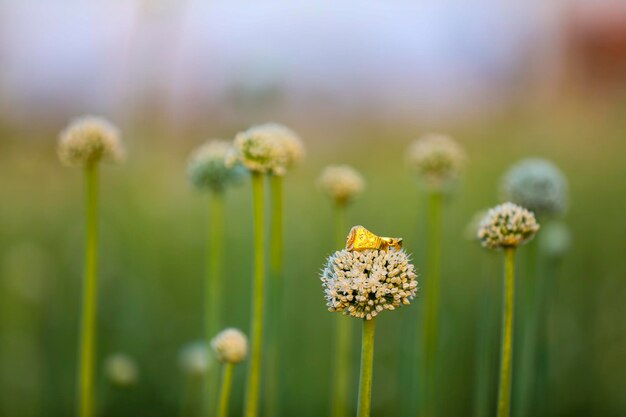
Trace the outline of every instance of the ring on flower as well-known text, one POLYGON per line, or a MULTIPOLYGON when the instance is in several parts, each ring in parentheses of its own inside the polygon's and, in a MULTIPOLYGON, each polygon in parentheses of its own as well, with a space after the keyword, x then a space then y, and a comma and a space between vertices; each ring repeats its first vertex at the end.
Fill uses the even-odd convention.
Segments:
POLYGON ((391 247, 400 250, 402 246, 402 238, 380 237, 374 234, 362 226, 359 225, 352 228, 347 238, 346 247, 347 250, 365 250, 369 249, 386 250, 391 247))

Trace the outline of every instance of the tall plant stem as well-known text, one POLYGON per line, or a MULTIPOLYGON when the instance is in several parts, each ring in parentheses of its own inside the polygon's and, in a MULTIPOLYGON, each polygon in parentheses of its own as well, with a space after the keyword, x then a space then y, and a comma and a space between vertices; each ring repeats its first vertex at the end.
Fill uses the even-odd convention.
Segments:
POLYGON ((512 365, 513 333, 514 305, 514 274, 515 248, 507 248, 505 251, 505 268, 503 292, 503 310, 501 352, 501 361, 497 413, 497 417, 508 417, 510 412, 512 365))
POLYGON ((542 288, 539 301, 540 307, 540 316, 543 317, 538 327, 537 346, 537 365, 536 388, 536 410, 535 408, 536 417, 543 417, 551 414, 549 409, 550 389, 550 351, 549 347, 550 343, 548 330, 550 309, 548 299, 553 292, 559 266, 557 260, 549 260, 543 264, 544 272, 542 279, 542 288))
POLYGON ((283 176, 273 175, 270 179, 271 213, 270 222, 270 289, 268 310, 267 361, 268 372, 266 374, 267 381, 266 392, 266 415, 276 417, 281 415, 281 383, 280 378, 282 374, 280 364, 280 337, 282 324, 281 320, 283 304, 283 225, 283 176))
POLYGON ((226 363, 223 368, 222 381, 220 395, 219 406, 217 414, 218 417, 227 417, 231 390, 232 386, 233 372, 235 364, 231 363, 226 363))
POLYGON ((538 240, 533 240, 527 245, 524 280, 521 282, 522 288, 521 312, 523 319, 518 327, 521 331, 521 339, 519 357, 519 372, 516 379, 515 398, 516 409, 513 414, 519 417, 535 417, 535 412, 530 412, 535 402, 534 393, 536 362, 537 337, 540 314, 540 295, 543 277, 540 273, 538 258, 538 240))
POLYGON ((264 174, 256 172, 252 174, 254 217, 254 262, 255 266, 252 293, 251 342, 251 352, 247 378, 245 410, 245 417, 256 417, 258 414, 260 390, 264 312, 265 258, 265 231, 264 224, 265 212, 264 205, 265 179, 264 174))
MULTIPOLYGON (((222 276, 222 266, 224 238, 224 195, 218 191, 210 195, 208 215, 208 234, 206 275, 205 314, 205 335, 207 354, 208 359, 214 356, 211 347, 211 340, 220 329, 220 319, 222 276)), ((211 409, 215 410, 214 406, 216 397, 216 390, 218 378, 217 372, 208 372, 205 387, 206 392, 204 405, 206 409, 206 415, 212 415, 211 409)))
POLYGON ((375 318, 370 320, 363 319, 362 343, 359 394, 357 416, 360 417, 369 417, 371 408, 371 399, 374 351, 375 327, 375 318))
POLYGON ((94 413, 94 389, 95 359, 97 304, 98 226, 98 167, 96 163, 89 163, 85 168, 86 190, 86 225, 85 230, 86 236, 85 245, 84 274, 82 304, 81 323, 79 347, 78 401, 78 416, 83 417, 92 417, 94 413))
POLYGON ((481 293, 479 300, 478 324, 476 346, 476 373, 474 417, 487 417, 492 415, 492 405, 495 399, 495 374, 497 363, 494 359, 498 357, 496 352, 497 342, 497 317, 496 304, 494 300, 496 296, 492 283, 492 273, 487 272, 488 268, 483 263, 483 275, 481 293))
MULTIPOLYGON (((352 359, 352 336, 353 332, 352 319, 341 316, 336 318, 335 328, 334 372, 334 380, 332 385, 331 414, 332 417, 344 417, 348 414, 350 374, 352 359)), ((346 204, 338 203, 335 208, 336 248, 340 249, 345 246, 346 226, 346 204)))
POLYGON ((436 402, 434 397, 436 381, 439 317, 441 262, 442 228, 442 211, 443 195, 439 192, 431 192, 429 196, 428 209, 428 242, 427 279, 424 291, 424 317, 423 354, 422 402, 424 415, 429 416, 434 415, 436 402))

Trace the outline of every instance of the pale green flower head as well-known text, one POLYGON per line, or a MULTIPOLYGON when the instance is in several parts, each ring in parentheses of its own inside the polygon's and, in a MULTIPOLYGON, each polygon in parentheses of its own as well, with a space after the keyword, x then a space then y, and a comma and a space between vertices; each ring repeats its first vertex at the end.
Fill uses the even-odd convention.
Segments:
POLYGON ((557 166, 548 160, 537 158, 530 158, 521 161, 514 165, 504 176, 502 182, 502 194, 505 199, 521 205, 532 211, 538 216, 558 216, 565 212, 568 202, 568 186, 567 179, 557 166))
POLYGON ((347 165, 338 165, 325 167, 319 178, 318 183, 320 189, 338 204, 347 204, 363 192, 365 185, 365 181, 360 173, 353 168, 347 165))
POLYGON ((210 368, 210 363, 205 342, 198 341, 196 342, 192 342, 184 346, 180 351, 178 359, 180 367, 184 374, 196 377, 202 377, 207 374, 210 368))
POLYGON ((235 328, 227 328, 219 333, 211 342, 211 345, 219 361, 229 363, 238 363, 246 359, 248 348, 248 344, 246 336, 239 330, 235 328))
POLYGON ((125 152, 121 140, 119 130, 110 122, 102 118, 94 116, 84 116, 73 121, 60 133, 58 145, 58 154, 61 161, 68 166, 84 166, 102 161, 120 163, 125 158, 125 152))
POLYGON ((305 153, 304 145, 299 135, 289 128, 283 125, 275 123, 268 123, 258 127, 275 135, 279 142, 281 142, 286 154, 285 170, 291 169, 300 163, 304 159, 305 153))
POLYGON ((459 177, 464 167, 466 158, 465 153, 461 146, 451 138, 446 135, 431 133, 425 135, 410 145, 407 153, 409 165, 416 171, 430 190, 441 190, 448 186, 459 177))
POLYGON ((106 360, 104 366, 105 374, 112 384, 122 387, 128 387, 136 384, 139 377, 139 372, 135 360, 131 357, 122 353, 117 353, 109 356, 106 360))
POLYGON ((277 175, 284 175, 288 170, 301 160, 304 154, 304 148, 298 136, 291 130, 284 126, 272 123, 254 126, 243 132, 238 133, 235 138, 235 148, 236 152, 230 162, 239 161, 252 172, 267 173, 277 175))
POLYGON ((510 248, 515 248, 525 243, 533 238, 539 229, 539 225, 536 221, 534 214, 526 209, 510 202, 507 202, 489 210, 481 222, 477 235, 483 246, 491 249, 510 248))
POLYGON ((237 184, 245 174, 245 170, 239 163, 231 164, 227 163, 228 156, 234 151, 230 141, 215 139, 206 142, 195 150, 194 150, 189 159, 187 170, 189 181, 194 187, 200 190, 209 190, 213 192, 224 192, 230 185, 237 184))
POLYGON ((564 222, 556 221, 552 221, 543 227, 540 242, 542 250, 548 257, 555 259, 562 258, 567 252, 570 249, 572 240, 570 231, 568 227, 564 222))
POLYGON ((345 249, 336 252, 328 257, 321 275, 321 279, 329 312, 340 312, 345 315, 368 320, 372 319, 385 310, 394 310, 402 305, 407 305, 415 297, 418 287, 417 274, 408 254, 403 250, 396 250, 392 248, 387 251, 375 250, 349 251, 345 249))

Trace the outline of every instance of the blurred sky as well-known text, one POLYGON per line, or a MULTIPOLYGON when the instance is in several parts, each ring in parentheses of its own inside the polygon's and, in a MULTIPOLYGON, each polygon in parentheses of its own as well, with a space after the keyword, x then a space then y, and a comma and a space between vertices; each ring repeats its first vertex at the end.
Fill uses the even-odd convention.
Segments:
POLYGON ((470 113, 481 107, 495 106, 553 72, 558 61, 561 27, 565 8, 561 2, 530 1, 520 2, 478 0, 462 1, 390 1, 348 0, 291 2, 287 1, 105 0, 86 2, 75 0, 5 0, 0 5, 0 107, 5 118, 18 119, 37 113, 55 117, 87 112, 128 114, 155 105, 174 118, 194 117, 220 105, 236 112, 267 105, 278 112, 317 109, 330 113, 356 110, 402 115, 470 113))

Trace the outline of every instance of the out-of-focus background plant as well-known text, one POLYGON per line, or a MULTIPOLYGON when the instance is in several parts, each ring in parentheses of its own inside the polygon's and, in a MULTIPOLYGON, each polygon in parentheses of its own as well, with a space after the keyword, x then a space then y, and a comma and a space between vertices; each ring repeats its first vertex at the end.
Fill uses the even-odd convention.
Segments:
MULTIPOLYGON (((307 146, 307 160, 285 178, 284 320, 281 353, 283 415, 315 416, 328 415, 332 375, 334 319, 326 310, 318 274, 322 260, 337 247, 332 204, 317 187, 318 173, 328 164, 349 164, 363 174, 368 187, 347 212, 348 225, 363 224, 386 236, 401 236, 418 269, 426 267, 426 193, 406 164, 405 149, 414 139, 429 131, 449 133, 465 148, 468 164, 453 197, 444 201, 441 286, 439 407, 441 416, 481 415, 476 389, 479 353, 485 349, 484 319, 498 331, 501 282, 500 259, 464 237, 474 213, 500 203, 500 178, 513 163, 530 156, 551 159, 566 174, 570 186, 569 209, 563 220, 571 234, 570 248, 555 269, 545 317, 550 362, 545 403, 552 416, 617 416, 626 414, 626 261, 625 252, 626 138, 626 6, 620 1, 524 2, 381 2, 348 0, 320 3, 167 0, 79 2, 75 0, 38 2, 6 0, 0 4, 0 416, 67 416, 74 407, 77 335, 82 264, 83 206, 81 177, 57 162, 56 137, 70 118, 86 113, 104 115, 122 129, 128 153, 124 166, 102 166, 99 314, 97 399, 100 416, 172 416, 185 406, 190 378, 179 369, 180 350, 191 341, 203 338, 203 295, 206 200, 186 183, 187 155, 209 137, 229 137, 253 124, 269 121, 283 122, 298 132, 307 146), (106 379, 107 358, 121 353, 133 359, 137 379, 121 388, 106 379), (494 313, 484 315, 485 294, 494 294, 494 313)), ((419 300, 378 322, 372 412, 376 416, 414 415, 406 400, 416 393, 403 383, 418 336, 421 310, 419 300)), ((249 186, 228 190, 221 324, 249 331, 252 260, 252 198, 249 186)), ((231 412, 241 413, 245 365, 234 370, 231 412)))

